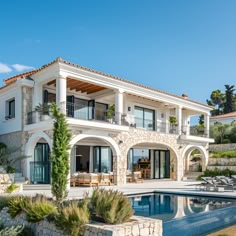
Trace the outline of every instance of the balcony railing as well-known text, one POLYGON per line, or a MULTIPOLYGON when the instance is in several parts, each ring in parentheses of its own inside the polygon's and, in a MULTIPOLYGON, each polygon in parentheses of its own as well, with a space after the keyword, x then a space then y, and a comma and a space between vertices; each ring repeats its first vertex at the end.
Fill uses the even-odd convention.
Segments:
MULTIPOLYGON (((91 120, 95 121, 108 122, 114 124, 118 124, 119 119, 121 121, 121 125, 126 126, 138 128, 146 130, 155 131, 162 133, 179 134, 179 130, 177 125, 172 124, 153 120, 151 119, 144 119, 133 116, 135 115, 117 113, 111 116, 110 114, 108 117, 108 111, 104 109, 85 106, 79 104, 75 104, 67 102, 66 107, 66 113, 67 117, 83 120, 91 120)), ((181 126, 181 133, 184 135, 188 135, 204 137, 208 137, 208 134, 205 129, 202 129, 197 127, 181 126)), ((32 124, 51 119, 51 117, 47 114, 42 114, 38 112, 33 111, 28 113, 27 120, 27 124, 32 124)))
POLYGON ((68 117, 84 120, 93 120, 109 122, 115 123, 115 115, 109 115, 108 117, 108 110, 102 109, 103 108, 93 107, 84 106, 81 104, 76 104, 67 102, 66 111, 67 118, 68 117))

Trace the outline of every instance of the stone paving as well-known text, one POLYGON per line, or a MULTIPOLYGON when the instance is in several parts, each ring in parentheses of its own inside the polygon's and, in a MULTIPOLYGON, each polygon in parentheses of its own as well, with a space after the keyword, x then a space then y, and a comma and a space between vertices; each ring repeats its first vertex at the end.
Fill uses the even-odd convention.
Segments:
MULTIPOLYGON (((201 182, 199 181, 183 181, 161 180, 145 180, 144 183, 128 183, 124 185, 118 186, 101 186, 107 189, 113 189, 118 190, 122 192, 127 195, 146 193, 155 191, 162 192, 176 193, 189 194, 206 195, 211 196, 216 196, 236 198, 236 189, 234 192, 230 191, 219 192, 207 191, 201 191, 196 188, 201 182)), ((82 198, 85 193, 93 191, 93 187, 86 187, 80 186, 82 187, 72 187, 68 194, 68 199, 78 198, 76 199, 82 198)), ((51 192, 49 186, 45 186, 41 185, 43 188, 36 190, 23 190, 22 195, 34 195, 38 193, 43 194, 47 196, 51 196, 51 192)))

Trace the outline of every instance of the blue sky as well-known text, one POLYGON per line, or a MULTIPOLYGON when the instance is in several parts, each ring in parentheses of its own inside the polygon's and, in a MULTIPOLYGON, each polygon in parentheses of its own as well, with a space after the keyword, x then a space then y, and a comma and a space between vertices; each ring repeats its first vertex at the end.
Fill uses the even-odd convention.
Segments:
POLYGON ((107 0, 62 0, 58 1, 48 0, 25 0, 0 1, 0 85, 3 79, 33 67, 37 68, 53 60, 59 56, 66 60, 101 71, 179 95, 186 93, 192 99, 205 103, 212 90, 219 89, 224 89, 224 84, 236 85, 236 0, 162 0, 121 0, 117 1, 107 0))

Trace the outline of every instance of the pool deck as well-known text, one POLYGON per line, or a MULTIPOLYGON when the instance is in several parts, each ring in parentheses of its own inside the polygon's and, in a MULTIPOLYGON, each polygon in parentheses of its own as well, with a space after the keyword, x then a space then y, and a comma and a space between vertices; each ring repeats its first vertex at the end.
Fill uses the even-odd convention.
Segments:
MULTIPOLYGON (((202 182, 196 181, 173 181, 164 179, 162 180, 145 180, 144 183, 128 183, 124 185, 120 186, 100 186, 107 189, 111 189, 118 190, 122 192, 127 195, 140 194, 154 192, 154 191, 161 192, 188 194, 203 195, 219 197, 223 197, 236 198, 236 189, 234 192, 230 191, 219 192, 211 191, 201 191, 196 189, 196 185, 198 185, 202 182)), ((77 199, 82 198, 86 192, 92 193, 93 187, 88 187, 82 186, 80 187, 72 187, 68 194, 68 199, 77 199)), ((28 188, 27 190, 23 190, 22 195, 34 195, 38 193, 43 194, 47 196, 51 196, 50 184, 45 186, 43 185, 38 186, 38 188, 33 188, 38 185, 32 185, 32 189, 28 188)))

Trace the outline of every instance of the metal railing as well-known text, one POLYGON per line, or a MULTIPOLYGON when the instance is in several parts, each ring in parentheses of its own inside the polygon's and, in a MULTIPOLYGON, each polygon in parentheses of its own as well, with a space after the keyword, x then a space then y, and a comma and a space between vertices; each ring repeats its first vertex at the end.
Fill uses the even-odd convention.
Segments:
POLYGON ((68 117, 84 120, 94 120, 108 122, 114 123, 115 121, 115 114, 111 115, 108 115, 108 110, 107 110, 100 108, 93 107, 83 106, 83 104, 76 104, 67 102, 66 111, 67 118, 68 117))
POLYGON ((30 181, 33 183, 39 183, 46 184, 50 183, 50 162, 36 162, 32 161, 34 162, 30 162, 30 181))
POLYGON ((26 124, 32 124, 37 123, 41 121, 44 121, 52 119, 50 118, 52 117, 48 114, 43 114, 39 112, 35 111, 32 111, 27 113, 27 117, 26 124))

